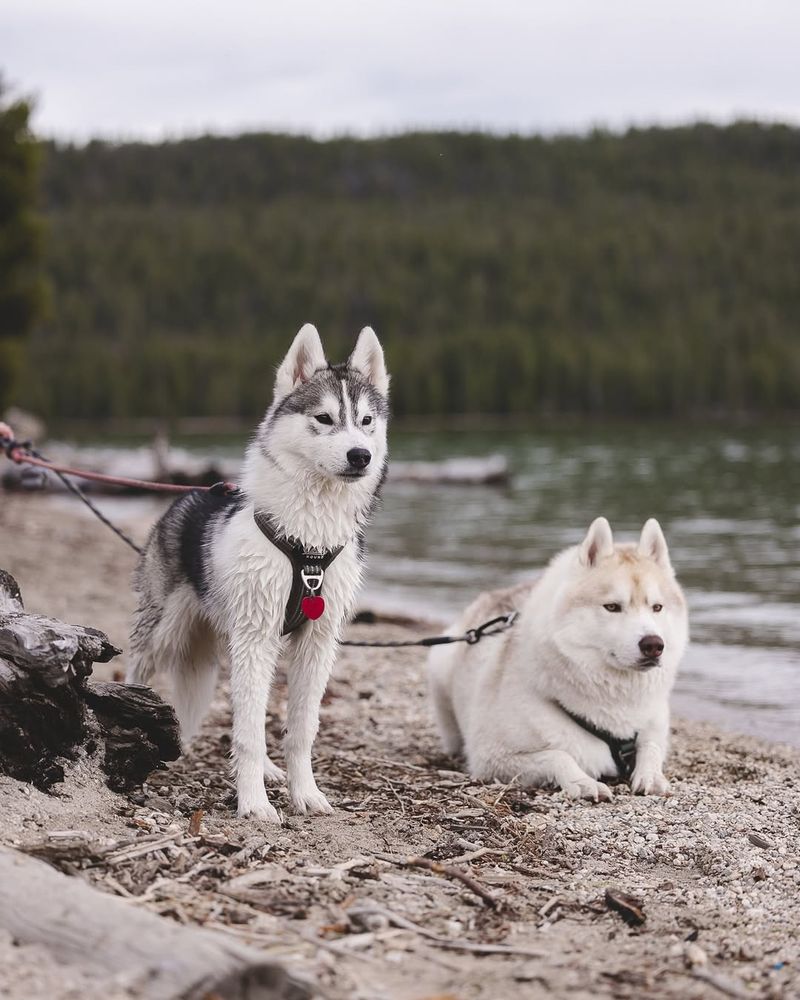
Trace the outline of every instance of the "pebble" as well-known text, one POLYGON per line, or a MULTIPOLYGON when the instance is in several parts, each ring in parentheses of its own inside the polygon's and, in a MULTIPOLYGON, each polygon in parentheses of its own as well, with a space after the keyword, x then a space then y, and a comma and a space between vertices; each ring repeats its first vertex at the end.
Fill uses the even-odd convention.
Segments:
POLYGON ((515 969, 513 973, 513 979, 518 982, 530 982, 541 977, 542 972, 541 965, 534 961, 529 961, 515 969))
POLYGON ((687 966, 691 967, 706 965, 708 961, 705 951, 698 945, 694 942, 690 942, 684 949, 684 956, 687 966))

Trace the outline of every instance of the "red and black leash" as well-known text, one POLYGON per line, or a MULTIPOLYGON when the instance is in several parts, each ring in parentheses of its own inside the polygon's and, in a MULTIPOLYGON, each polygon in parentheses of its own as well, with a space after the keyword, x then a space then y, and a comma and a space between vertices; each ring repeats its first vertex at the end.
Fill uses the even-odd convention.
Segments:
POLYGON ((196 486, 156 482, 124 477, 118 477, 70 467, 53 462, 34 449, 29 442, 18 441, 9 425, 0 420, 0 448, 10 460, 17 464, 24 464, 50 472, 57 476, 64 486, 87 506, 96 517, 137 553, 141 555, 142 549, 127 534, 115 525, 96 507, 79 486, 71 481, 68 476, 80 478, 85 480, 135 489, 164 493, 182 494, 194 491, 233 491, 237 488, 231 483, 218 483, 211 486, 196 486))

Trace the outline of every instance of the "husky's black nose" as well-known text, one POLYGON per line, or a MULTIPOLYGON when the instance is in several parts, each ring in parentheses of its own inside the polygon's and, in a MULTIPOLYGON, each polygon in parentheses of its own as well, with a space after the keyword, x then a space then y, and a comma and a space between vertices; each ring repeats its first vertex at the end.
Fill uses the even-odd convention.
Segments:
POLYGON ((660 657, 664 649, 664 642, 659 636, 653 635, 646 635, 639 641, 639 647, 642 653, 647 659, 656 660, 660 657))
POLYGON ((347 453, 347 461, 352 468, 361 470, 366 468, 369 464, 371 460, 371 454, 369 450, 362 448, 352 448, 347 453))

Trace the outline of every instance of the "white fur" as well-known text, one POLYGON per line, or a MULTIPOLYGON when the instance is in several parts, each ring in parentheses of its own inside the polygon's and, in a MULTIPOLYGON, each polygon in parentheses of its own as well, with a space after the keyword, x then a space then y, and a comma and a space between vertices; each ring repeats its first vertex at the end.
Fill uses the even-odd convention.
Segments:
MULTIPOLYGON (((368 428, 359 422, 367 412, 364 406, 333 434, 315 423, 313 414, 287 413, 271 419, 282 399, 327 364, 317 330, 308 324, 299 331, 276 376, 274 403, 246 454, 241 485, 248 503, 214 532, 210 546, 211 594, 201 602, 189 584, 176 588, 167 599, 164 614, 130 675, 133 681, 145 681, 158 662, 172 664, 176 707, 185 743, 196 733, 211 697, 216 674, 215 641, 226 644, 231 660, 232 750, 239 814, 277 823, 279 818, 267 795, 263 780, 282 781, 285 775, 269 758, 265 745, 265 719, 270 690, 279 656, 287 657, 288 690, 285 753, 289 794, 296 812, 329 813, 331 806, 316 784, 311 765, 311 748, 318 729, 320 703, 331 672, 342 627, 351 615, 361 579, 357 534, 368 518, 386 457, 386 418, 375 414, 368 428), (257 529, 253 510, 267 512, 285 535, 301 540, 307 548, 329 549, 345 546, 325 573, 323 592, 326 608, 324 615, 283 639, 281 633, 292 577, 290 560, 257 529), (362 479, 340 479, 349 448, 368 447, 373 458, 362 479)), ((379 344, 372 330, 359 336, 365 375, 379 391, 389 385, 379 344)))
MULTIPOLYGON (((240 814, 278 821, 264 788, 263 776, 282 777, 267 756, 264 744, 264 718, 278 654, 286 648, 289 693, 286 725, 285 754, 290 798, 296 812, 327 813, 332 808, 318 788, 311 767, 311 749, 319 725, 319 706, 333 666, 338 639, 352 611, 362 576, 354 538, 367 519, 386 453, 386 421, 374 419, 369 433, 349 419, 345 430, 335 435, 308 435, 305 415, 297 414, 279 419, 268 440, 270 462, 266 461, 256 439, 247 452, 242 487, 257 509, 268 511, 286 534, 302 540, 306 546, 328 549, 341 545, 346 547, 326 571, 324 584, 325 614, 286 640, 279 639, 292 570, 285 556, 265 541, 254 522, 249 506, 233 518, 215 543, 213 557, 219 584, 219 605, 223 610, 221 626, 229 636, 232 668, 233 750, 240 814), (366 477, 350 483, 336 478, 349 448, 368 446, 374 455, 366 477)), ((309 325, 302 328, 277 374, 274 407, 288 390, 326 364, 317 331, 309 325)), ((380 391, 389 387, 380 351, 380 364, 364 373, 380 391)), ((365 338, 362 331, 355 351, 365 338)))
POLYGON ((274 393, 274 401, 276 402, 288 395, 300 383, 309 380, 316 371, 326 366, 326 360, 318 330, 311 324, 305 324, 297 334, 285 358, 277 370, 274 393))
POLYGON ((349 359, 349 365, 362 373, 367 380, 371 381, 381 395, 388 396, 389 386, 390 381, 386 369, 383 351, 379 341, 372 327, 365 327, 361 331, 354 350, 349 359))
POLYGON ((601 517, 592 524, 583 543, 558 554, 536 582, 508 591, 482 595, 447 633, 456 634, 515 607, 521 615, 510 631, 472 646, 436 646, 430 656, 430 686, 434 712, 445 750, 452 754, 464 749, 470 773, 481 779, 519 780, 526 785, 554 784, 573 797, 610 798, 610 791, 600 778, 617 774, 608 746, 575 723, 559 706, 624 739, 638 732, 636 765, 631 782, 634 792, 665 794, 669 786, 662 770, 668 747, 670 691, 688 640, 688 619, 685 602, 669 561, 667 546, 657 520, 647 521, 637 546, 614 545, 609 523, 601 517), (639 640, 656 634, 666 643, 658 666, 642 670, 639 640), (606 605, 621 604, 621 612, 605 610, 606 605))
POLYGON ((291 500, 291 512, 283 489, 273 488, 268 503, 265 491, 262 495, 263 509, 295 515, 287 532, 303 539, 307 545, 329 548, 344 543, 345 548, 324 574, 325 615, 283 640, 280 635, 291 579, 291 567, 285 556, 265 539, 253 520, 252 507, 247 507, 230 520, 213 544, 213 560, 217 585, 218 629, 228 635, 231 663, 231 697, 233 712, 233 754, 240 814, 278 821, 264 788, 263 775, 279 780, 283 776, 267 756, 264 741, 264 722, 270 689, 279 655, 286 654, 289 695, 285 748, 289 788, 293 807, 300 812, 330 812, 330 807, 316 785, 311 768, 311 747, 317 731, 319 705, 331 671, 341 630, 351 613, 362 576, 353 536, 358 512, 351 509, 348 496, 337 499, 310 483, 299 485, 291 500))

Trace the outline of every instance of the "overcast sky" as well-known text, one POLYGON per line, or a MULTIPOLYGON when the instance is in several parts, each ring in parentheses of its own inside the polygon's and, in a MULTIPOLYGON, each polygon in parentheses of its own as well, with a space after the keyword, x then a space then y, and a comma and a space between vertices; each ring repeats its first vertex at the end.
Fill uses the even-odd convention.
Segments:
POLYGON ((800 2, 796 0, 624 0, 391 0, 259 0, 137 0, 1 0, 0 5, 0 66, 8 84, 38 98, 35 126, 41 133, 67 139, 180 136, 206 131, 285 130, 317 134, 394 132, 413 127, 484 128, 500 131, 575 131, 598 125, 620 128, 630 123, 666 123, 700 118, 725 121, 740 116, 800 122, 800 2))

